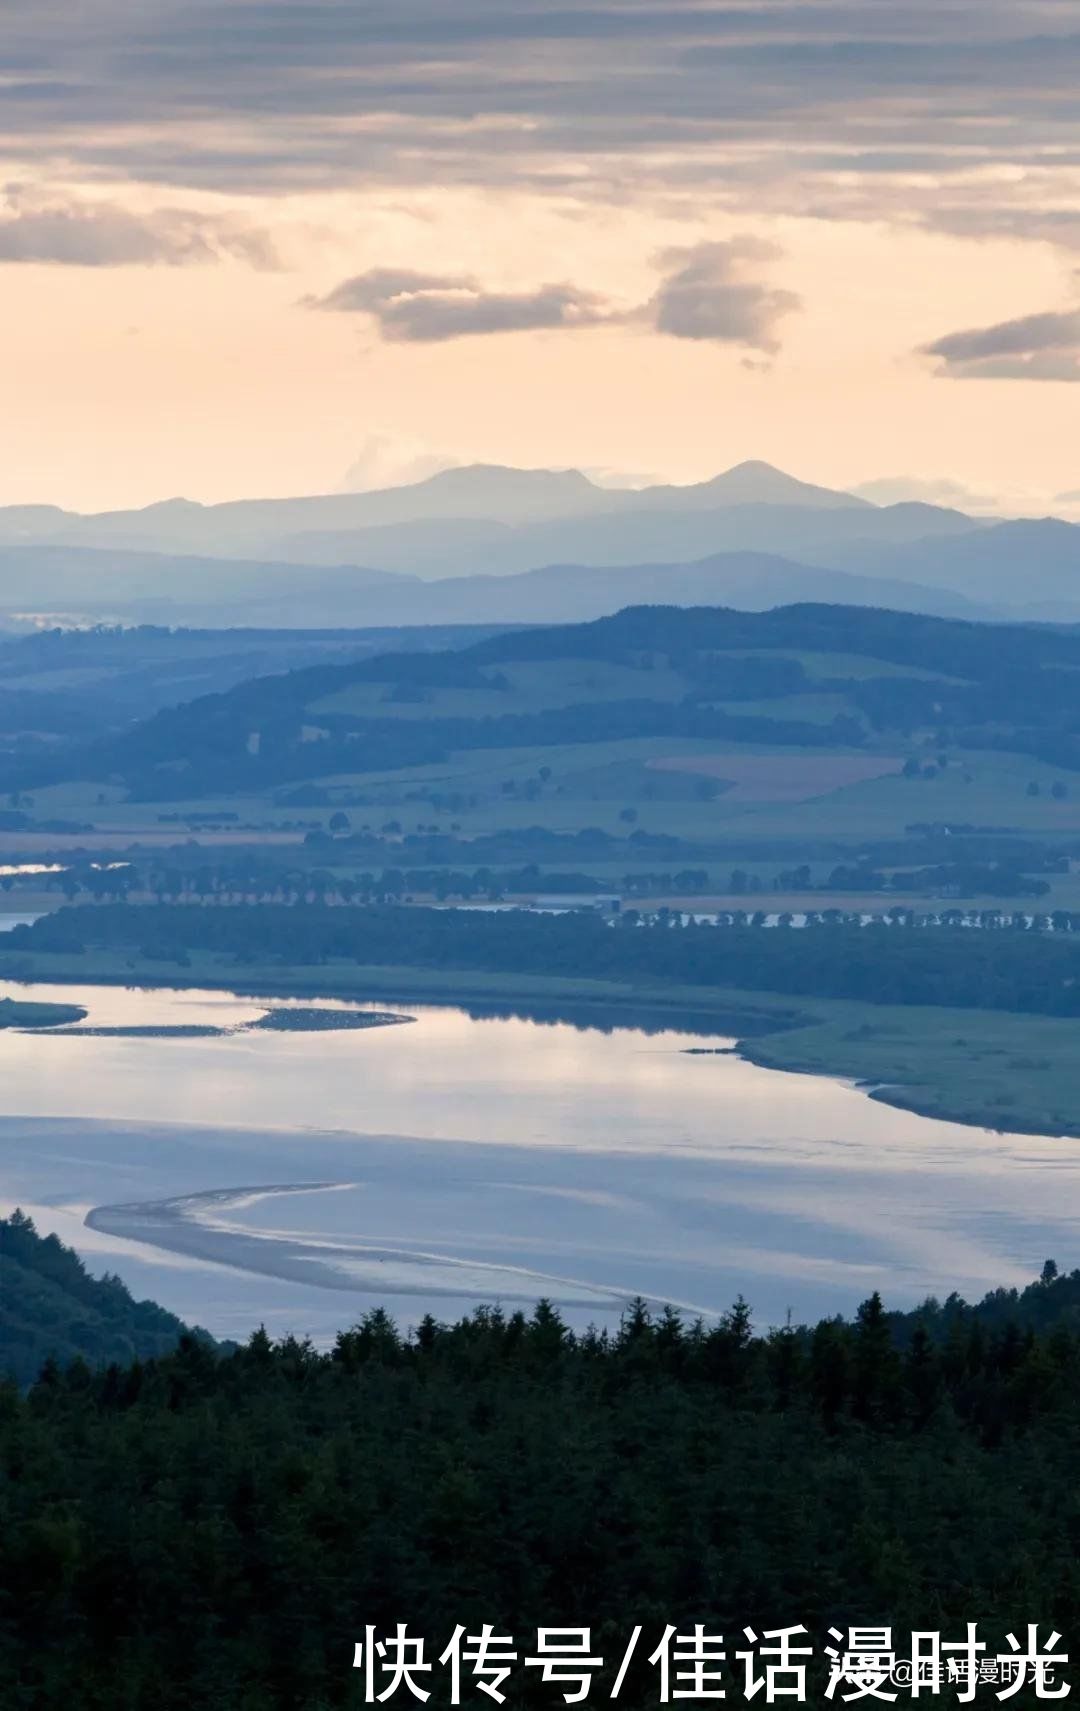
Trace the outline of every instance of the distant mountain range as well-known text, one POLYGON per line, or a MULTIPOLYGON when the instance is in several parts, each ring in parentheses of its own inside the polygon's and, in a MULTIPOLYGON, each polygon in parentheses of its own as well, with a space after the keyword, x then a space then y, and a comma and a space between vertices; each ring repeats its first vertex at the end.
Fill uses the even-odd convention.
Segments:
POLYGON ((550 565, 523 574, 450 578, 435 582, 353 566, 308 567, 289 564, 47 547, 0 550, 0 582, 9 611, 18 615, 54 613, 62 622, 149 623, 169 626, 305 628, 565 622, 604 616, 628 604, 723 605, 750 612, 805 601, 977 618, 998 615, 951 590, 815 567, 760 552, 720 553, 688 564, 657 562, 622 566, 550 565))
POLYGON ((230 502, 209 507, 178 498, 136 510, 82 516, 49 506, 0 507, 0 615, 66 620, 270 626, 541 622, 600 616, 632 602, 721 603, 752 611, 797 600, 878 606, 950 616, 1080 622, 1080 527, 1054 519, 993 523, 947 508, 913 502, 880 507, 852 495, 803 483, 766 464, 750 461, 698 485, 621 490, 601 488, 580 472, 475 466, 449 470, 409 486, 368 493, 230 502))
POLYGON ((656 486, 636 491, 601 488, 579 471, 526 470, 480 465, 446 470, 418 483, 368 493, 234 501, 208 506, 177 497, 137 510, 81 515, 50 506, 0 507, 0 542, 11 545, 37 543, 275 559, 291 557, 280 548, 290 537, 350 532, 451 519, 486 522, 512 528, 548 521, 656 510, 682 513, 753 504, 834 510, 861 509, 872 516, 876 509, 866 501, 801 482, 763 463, 743 463, 707 482, 686 487, 656 486))
POLYGON ((290 564, 133 550, 38 545, 19 547, 0 545, 0 610, 14 615, 51 613, 98 622, 130 622, 213 626, 266 622, 277 628, 286 620, 276 615, 263 620, 248 615, 261 611, 278 615, 294 607, 298 622, 285 627, 328 627, 314 610, 307 616, 304 602, 313 597, 322 613, 350 608, 377 590, 396 591, 415 582, 380 570, 349 565, 309 572, 290 564))

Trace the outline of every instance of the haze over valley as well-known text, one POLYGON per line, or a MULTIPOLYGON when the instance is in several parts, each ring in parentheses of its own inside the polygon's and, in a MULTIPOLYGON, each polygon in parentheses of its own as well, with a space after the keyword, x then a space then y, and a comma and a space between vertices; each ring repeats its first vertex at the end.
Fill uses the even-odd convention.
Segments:
POLYGON ((418 483, 372 492, 202 506, 174 499, 137 511, 78 516, 52 507, 0 508, 0 609, 9 625, 57 621, 292 627, 568 621, 599 616, 640 601, 727 605, 750 611, 800 601, 882 606, 945 615, 1065 622, 1080 620, 1080 526, 1057 518, 995 520, 913 500, 879 507, 855 495, 812 487, 761 463, 744 463, 705 483, 684 487, 604 488, 577 472, 474 467, 448 470, 418 483))

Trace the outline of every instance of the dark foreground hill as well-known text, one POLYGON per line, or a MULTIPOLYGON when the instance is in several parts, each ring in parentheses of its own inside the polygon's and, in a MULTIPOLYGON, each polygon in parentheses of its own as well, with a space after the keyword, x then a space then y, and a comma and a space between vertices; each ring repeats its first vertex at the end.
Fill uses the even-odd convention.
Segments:
POLYGON ((188 1330, 178 1318, 150 1301, 136 1302, 117 1276, 91 1277, 77 1255, 54 1236, 40 1237, 31 1220, 16 1210, 10 1219, 0 1219, 0 1374, 12 1375, 18 1384, 30 1384, 49 1358, 64 1365, 79 1358, 94 1366, 150 1359, 170 1353, 188 1330))
MULTIPOLYGON (((636 1625, 641 1631, 619 1697, 630 1708, 662 1704, 654 1656, 668 1626, 717 1636, 726 1704, 748 1703, 742 1652, 762 1662, 746 1631, 805 1626, 806 1704, 827 1704, 829 1627, 888 1625, 899 1657, 911 1656, 913 1629, 962 1642, 972 1621, 994 1667, 1032 1622, 1052 1652, 1074 1650, 1080 1594, 1080 1503, 1074 1473, 1080 1446, 1080 1273, 1058 1280, 1048 1265, 1041 1283, 968 1309, 956 1300, 892 1321, 875 1295, 854 1320, 753 1335, 745 1302, 707 1326, 631 1304, 617 1335, 571 1335, 543 1302, 530 1318, 482 1309, 452 1327, 425 1319, 407 1339, 376 1309, 324 1356, 296 1340, 273 1345, 262 1332, 224 1359, 190 1338, 164 1359, 131 1367, 50 1369, 27 1397, 0 1389, 0 1665, 5 1711, 333 1711, 372 1702, 416 1703, 405 1683, 394 1684, 392 1645, 380 1657, 369 1694, 353 1649, 407 1630, 417 1686, 437 1705, 491 1706, 468 1664, 454 1701, 445 1651, 455 1633, 478 1634, 487 1622, 511 1656, 502 1692, 511 1708, 560 1707, 568 1690, 532 1664, 541 1625, 587 1628, 589 1700, 607 1704, 636 1625)), ((1018 1705, 1040 1700, 1028 1675, 1018 1705)))

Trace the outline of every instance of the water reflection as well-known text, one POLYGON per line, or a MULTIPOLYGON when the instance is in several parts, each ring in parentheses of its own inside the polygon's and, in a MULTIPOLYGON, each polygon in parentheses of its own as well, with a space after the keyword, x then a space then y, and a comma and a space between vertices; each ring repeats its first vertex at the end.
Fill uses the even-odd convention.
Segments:
MULTIPOLYGON (((479 1299, 555 1297, 575 1321, 614 1319, 633 1291, 705 1311, 721 1310, 742 1288, 765 1322, 849 1310, 875 1286, 898 1305, 957 1287, 970 1294, 1030 1278, 1048 1254, 1075 1264, 1080 1212, 1080 1153, 1073 1142, 994 1134, 891 1110, 842 1082, 771 1072, 724 1053, 725 1037, 695 1033, 690 1023, 653 1032, 409 1006, 415 1026, 342 1033, 236 1034, 211 1039, 0 1036, 0 1201, 37 1207, 37 1219, 184 1315, 234 1335, 261 1319, 326 1336, 379 1298, 407 1322, 429 1309, 446 1318, 479 1299)), ((261 1003, 223 993, 2 985, 0 994, 81 1003, 98 1026, 240 1023, 260 1014, 261 1003)))

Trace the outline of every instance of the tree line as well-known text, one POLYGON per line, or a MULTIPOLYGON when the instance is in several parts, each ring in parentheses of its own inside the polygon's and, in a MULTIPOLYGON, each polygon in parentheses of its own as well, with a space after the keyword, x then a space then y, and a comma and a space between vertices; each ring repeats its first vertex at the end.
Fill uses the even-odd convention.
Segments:
MULTIPOLYGON (((451 1325, 427 1315, 407 1333, 376 1307, 324 1351, 257 1330, 243 1347, 222 1352, 187 1334, 167 1354, 107 1364, 48 1361, 29 1389, 0 1384, 0 1668, 6 1711, 62 1706, 76 1711, 330 1711, 362 1703, 351 1656, 367 1625, 384 1634, 399 1622, 440 1647, 459 1623, 524 1637, 544 1623, 588 1625, 604 1661, 595 1694, 606 1701, 627 1627, 702 1622, 723 1633, 802 1622, 814 1633, 864 1622, 963 1631, 975 1619, 995 1639, 1030 1620, 1068 1630, 1080 1603, 1080 1502, 1073 1473, 1080 1444, 1080 1272, 1059 1278, 1049 1264, 1040 1282, 969 1307, 955 1299, 893 1316, 873 1294, 852 1319, 756 1331, 744 1300, 708 1323, 631 1301, 617 1329, 572 1331, 548 1302, 527 1313, 482 1306, 451 1325)), ((526 1679, 509 1689, 513 1709, 562 1703, 526 1679)), ((642 1677, 630 1678, 625 1703, 655 1704, 642 1677)))
POLYGON ((108 903, 92 910, 65 908, 4 934, 0 970, 16 968, 29 952, 78 958, 91 946, 186 965, 192 952, 217 956, 236 966, 309 968, 343 963, 562 977, 567 979, 709 988, 906 1005, 944 1006, 1064 1016, 1080 1015, 1080 944, 1075 933, 1033 931, 1026 916, 1013 917, 1023 930, 945 932, 904 913, 893 923, 858 924, 844 917, 797 932, 770 931, 751 925, 721 925, 679 916, 609 922, 590 912, 545 913, 520 910, 492 913, 388 904, 344 909, 323 903, 226 905, 206 909, 167 903, 138 907, 108 903))

